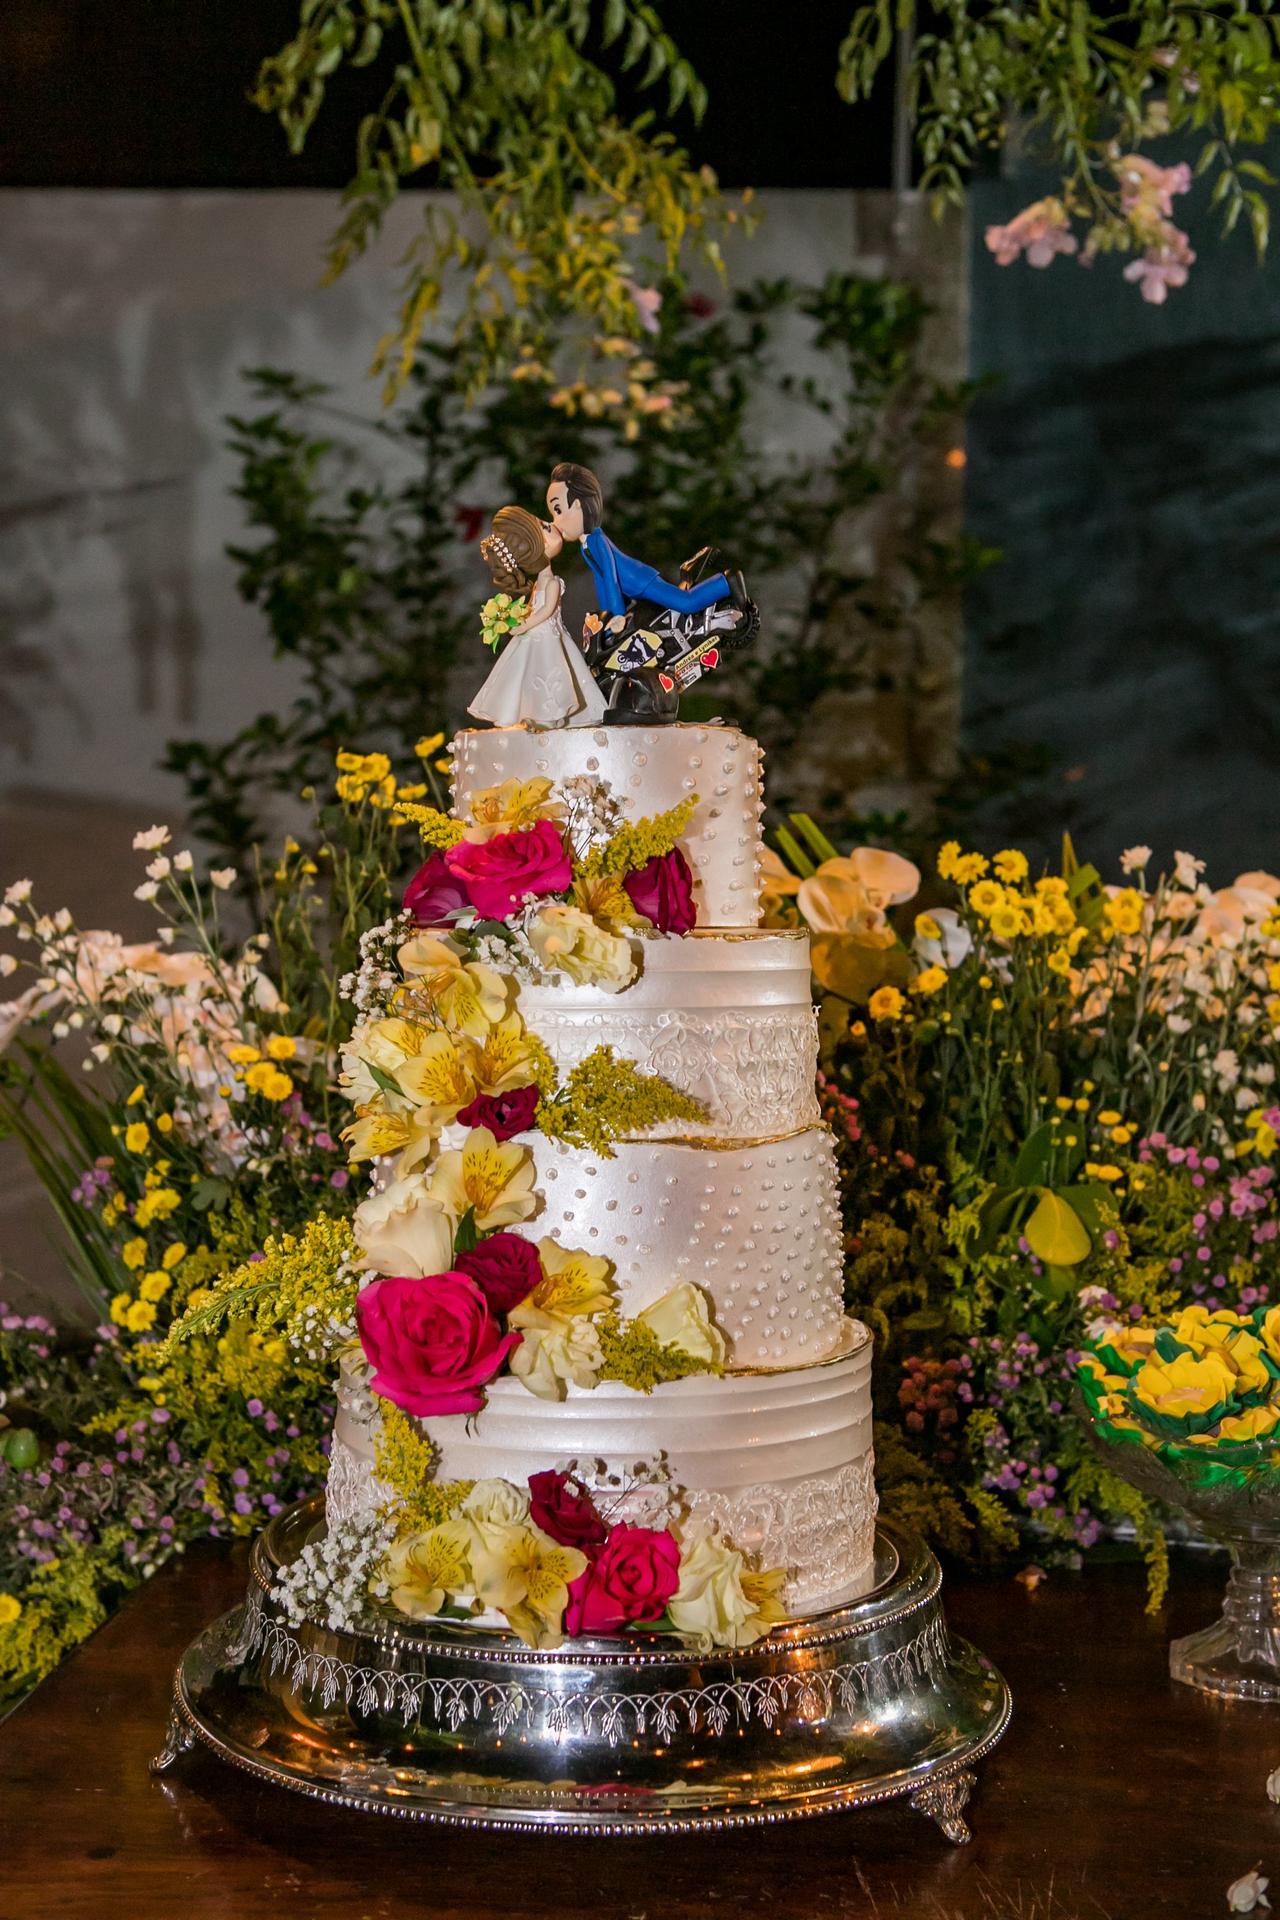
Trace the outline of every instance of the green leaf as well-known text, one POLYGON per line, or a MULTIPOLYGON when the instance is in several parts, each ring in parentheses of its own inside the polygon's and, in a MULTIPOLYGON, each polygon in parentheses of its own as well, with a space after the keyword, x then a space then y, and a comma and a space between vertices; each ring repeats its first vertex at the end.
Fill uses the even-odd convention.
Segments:
POLYGON ((780 827, 775 830, 774 837, 783 856, 792 870, 802 879, 812 876, 816 870, 814 861, 808 856, 795 837, 786 827, 780 827))
POLYGON ((378 1087, 383 1091, 399 1098, 404 1098, 403 1090, 397 1080, 372 1062, 365 1059, 363 1064, 378 1087))
POLYGON ((790 821, 816 855, 821 862, 839 857, 838 849, 807 813, 793 813, 789 815, 790 821))
POLYGON ((1023 1234, 1037 1259, 1050 1267, 1075 1267, 1092 1251, 1092 1241, 1077 1211, 1065 1199, 1048 1189, 1042 1189, 1039 1201, 1023 1228, 1023 1234))
POLYGON ((1031 1133, 1020 1151, 1012 1173, 1012 1184, 1019 1188, 1037 1187, 1045 1184, 1055 1145, 1055 1129, 1052 1122, 1045 1122, 1031 1133))
POLYGON ((454 1239, 454 1252, 469 1252, 477 1245, 478 1239, 474 1207, 468 1207, 459 1220, 454 1239))
POLYGON ((191 1202, 197 1212, 220 1211, 224 1209, 230 1196, 230 1185, 225 1179, 215 1176, 205 1176, 196 1183, 192 1191, 191 1202))

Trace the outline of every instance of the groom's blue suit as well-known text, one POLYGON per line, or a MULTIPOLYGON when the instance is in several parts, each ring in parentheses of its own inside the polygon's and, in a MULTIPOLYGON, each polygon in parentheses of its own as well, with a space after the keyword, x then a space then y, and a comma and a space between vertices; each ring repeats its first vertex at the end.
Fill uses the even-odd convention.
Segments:
POLYGON ((697 612, 729 596, 729 585, 724 573, 718 573, 687 591, 665 579, 656 569, 627 555, 617 548, 601 529, 597 528, 581 537, 581 547, 596 583, 599 611, 608 617, 624 614, 628 600, 646 599, 677 612, 697 612))

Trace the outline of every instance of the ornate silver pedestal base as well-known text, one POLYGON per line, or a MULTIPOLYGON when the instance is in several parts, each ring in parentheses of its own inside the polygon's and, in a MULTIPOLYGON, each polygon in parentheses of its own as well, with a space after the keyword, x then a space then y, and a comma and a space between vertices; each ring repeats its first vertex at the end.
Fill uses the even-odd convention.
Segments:
POLYGON ((962 1813, 975 1779, 970 1767, 998 1741, 1009 1718, 1009 1691, 989 1661, 945 1629, 937 1562, 922 1544, 882 1528, 877 1537, 876 1587, 848 1608, 790 1622, 744 1653, 698 1656, 671 1639, 573 1641, 552 1652, 534 1652, 503 1632, 390 1623, 367 1635, 288 1626, 269 1598, 272 1578, 322 1525, 322 1507, 313 1501, 283 1514, 256 1543, 248 1601, 196 1639, 177 1669, 169 1734, 152 1767, 162 1771, 198 1741, 241 1769, 326 1802, 412 1819, 482 1828, 602 1835, 682 1832, 782 1822, 905 1795, 957 1845, 970 1837, 962 1813))

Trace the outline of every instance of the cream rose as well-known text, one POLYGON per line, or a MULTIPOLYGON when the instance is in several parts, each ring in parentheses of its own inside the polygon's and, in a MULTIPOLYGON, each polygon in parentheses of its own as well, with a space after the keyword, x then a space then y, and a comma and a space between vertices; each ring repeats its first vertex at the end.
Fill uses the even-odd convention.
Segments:
POLYGON ((692 1283, 679 1284, 636 1316, 654 1335, 663 1346, 674 1347, 694 1358, 702 1360, 715 1367, 723 1366, 726 1353, 725 1338, 711 1320, 706 1295, 692 1283))
POLYGON ((353 1229, 365 1269, 381 1275, 418 1278, 449 1271, 452 1262, 454 1221, 430 1195, 419 1177, 398 1178, 364 1200, 355 1212, 353 1229))
POLYGON ((530 1496, 527 1488, 502 1479, 487 1479, 476 1482, 459 1509, 459 1517, 466 1521, 482 1550, 492 1553, 497 1549, 499 1539, 506 1529, 527 1523, 530 1510, 530 1496))
POLYGON ((542 907, 528 927, 528 936, 542 966, 548 971, 562 971, 579 985, 593 985, 614 994, 630 984, 636 971, 629 940, 606 930, 580 909, 560 903, 542 907))
POLYGON ((705 1653, 715 1646, 741 1648, 754 1644, 783 1613, 776 1596, 783 1577, 781 1570, 752 1575, 744 1566, 743 1555, 727 1543, 711 1523, 695 1518, 681 1529, 680 1581, 666 1608, 673 1627, 705 1653))
POLYGON ((552 1329, 538 1328, 525 1330, 519 1345, 512 1351, 509 1362, 511 1371, 531 1393, 548 1400, 563 1400, 568 1383, 587 1391, 596 1385, 604 1356, 595 1326, 588 1318, 575 1318, 563 1326, 552 1329))

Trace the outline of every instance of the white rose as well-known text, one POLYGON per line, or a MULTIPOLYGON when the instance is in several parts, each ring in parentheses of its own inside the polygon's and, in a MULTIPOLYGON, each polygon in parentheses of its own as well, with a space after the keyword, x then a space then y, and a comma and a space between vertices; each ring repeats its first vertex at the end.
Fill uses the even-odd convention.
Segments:
POLYGON ((544 1399, 563 1400, 567 1383, 587 1391, 596 1385, 603 1358, 597 1330, 589 1319, 577 1317, 557 1329, 526 1329, 519 1345, 511 1352, 509 1364, 511 1371, 529 1391, 544 1399))
POLYGON ((430 1198, 420 1177, 399 1178, 364 1200, 354 1213, 353 1232, 364 1257, 362 1265, 373 1273, 418 1279, 450 1270, 453 1250, 453 1223, 449 1215, 430 1198))
POLYGON ((691 1356, 718 1367, 724 1364, 727 1345, 719 1329, 711 1322, 705 1293, 688 1282, 679 1284, 636 1316, 655 1336, 662 1346, 674 1347, 691 1356))
POLYGON ((606 992, 615 993, 629 985, 636 971, 629 941, 604 929, 581 909, 559 903, 541 908, 528 927, 528 937, 544 970, 564 972, 579 985, 594 985, 606 992))

